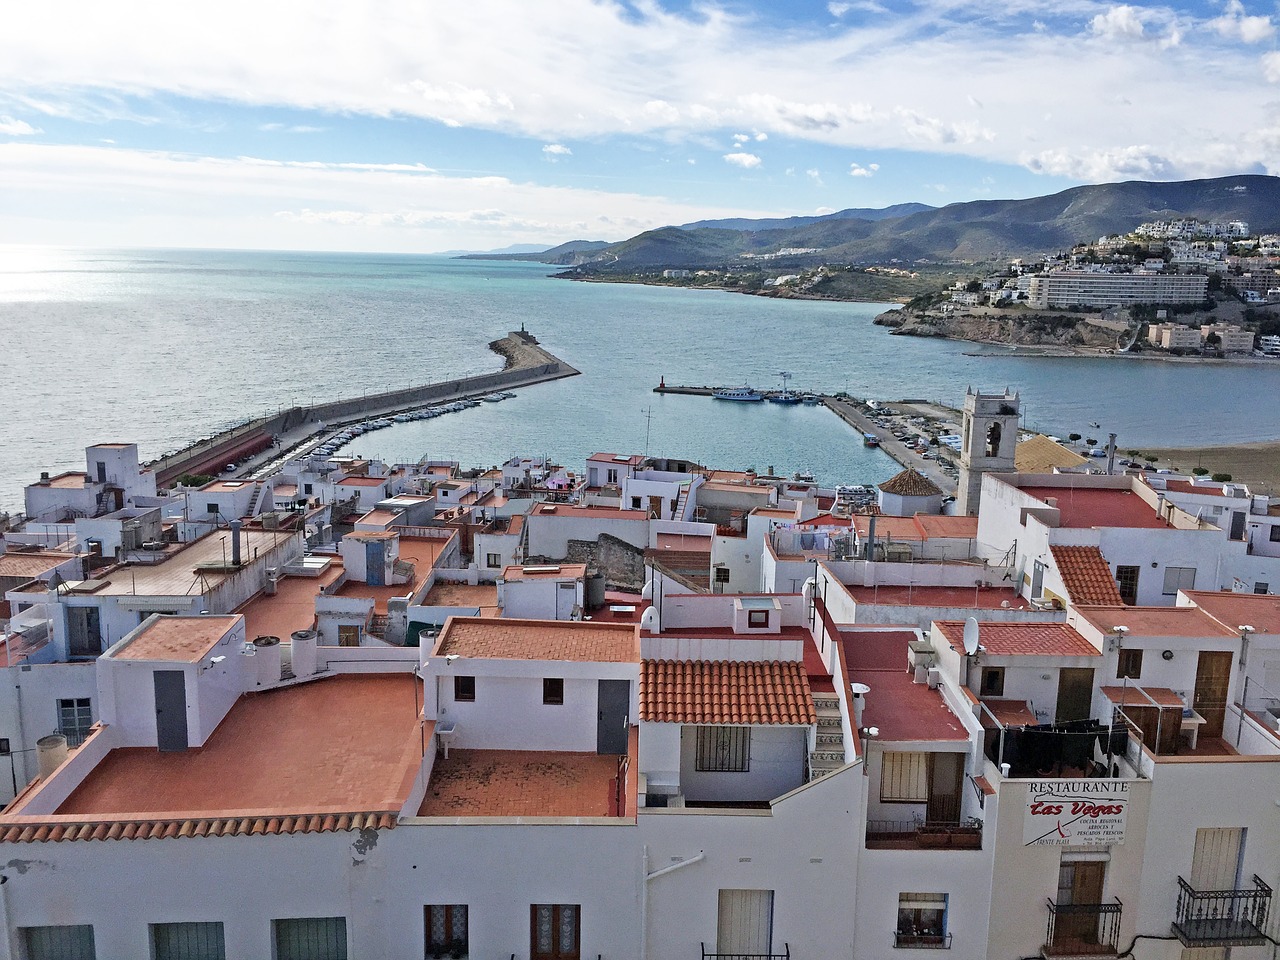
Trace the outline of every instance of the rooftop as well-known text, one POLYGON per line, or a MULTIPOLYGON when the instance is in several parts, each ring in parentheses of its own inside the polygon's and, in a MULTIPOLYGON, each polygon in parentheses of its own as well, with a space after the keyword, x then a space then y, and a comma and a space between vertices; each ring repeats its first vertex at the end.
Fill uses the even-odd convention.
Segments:
POLYGON ((365 476, 350 476, 338 481, 339 485, 352 486, 373 487, 380 486, 387 483, 387 478, 381 478, 365 476))
POLYGON ((547 516, 602 519, 612 520, 648 521, 647 511, 607 507, 568 505, 570 504, 542 504, 537 506, 529 516, 532 519, 547 516))
POLYGON ((1169 526, 1143 498, 1130 490, 1093 487, 1042 487, 1029 486, 1020 488, 1023 493, 1042 501, 1055 500, 1060 514, 1060 527, 1081 529, 1102 527, 1163 529, 1169 526))
POLYGON ((1264 634, 1280 634, 1280 598, 1272 595, 1262 595, 1206 591, 1188 591, 1188 595, 1198 607, 1235 634, 1240 625, 1246 624, 1254 627, 1257 632, 1264 634))
POLYGON ((457 656, 486 659, 604 662, 639 662, 637 631, 633 625, 588 622, 450 617, 442 630, 432 656, 457 656))
POLYGON ((1019 441, 1015 449, 1015 470, 1020 473, 1051 473, 1056 468, 1067 468, 1080 466, 1089 462, 1086 458, 1041 434, 1037 434, 1025 440, 1019 441))
MULTIPOLYGON (((1058 623, 1022 623, 981 622, 979 626, 980 646, 991 656, 1038 656, 1067 657, 1100 656, 1101 652, 1069 625, 1058 623)), ((959 649, 963 648, 964 621, 937 621, 936 626, 944 638, 959 649)))
POLYGON ((640 717, 646 721, 694 724, 775 724, 805 725, 817 722, 808 679, 802 662, 644 660, 642 666, 640 689, 640 717))
POLYGON ((1179 637, 1194 638, 1238 636, 1238 631, 1224 626, 1199 607, 1145 607, 1120 605, 1116 606, 1090 606, 1075 608, 1078 616, 1104 633, 1111 633, 1116 626, 1126 626, 1130 637, 1179 637))
MULTIPOLYGON (((119 566, 97 576, 105 585, 94 595, 183 596, 201 593, 215 588, 239 571, 228 569, 196 570, 202 565, 228 564, 230 556, 230 532, 218 530, 191 543, 159 563, 119 566)), ((241 532, 242 557, 246 558, 246 567, 257 553, 265 553, 291 540, 295 535, 288 532, 246 529, 241 532)))
POLYGON ((532 565, 511 565, 504 568, 502 578, 507 581, 513 581, 543 579, 543 580, 582 579, 586 576, 586 564, 560 564, 532 565))
POLYGON ((979 609, 995 609, 1004 608, 1004 603, 1008 601, 1008 609, 1021 610, 1030 608, 1030 604, 1012 588, 994 587, 974 587, 898 586, 846 586, 846 590, 856 602, 877 605, 979 609))
POLYGON ((638 466, 643 463, 645 458, 641 455, 622 455, 614 453, 602 453, 593 453, 587 460, 593 462, 604 462, 633 465, 631 466, 638 466))
POLYGON ((616 756, 568 752, 451 749, 448 760, 438 755, 418 816, 429 817, 603 817, 615 815, 613 800, 619 761, 616 756))
POLYGON ((68 560, 73 559, 74 554, 42 551, 26 552, 16 552, 11 550, 0 555, 0 578, 18 578, 25 580, 40 578, 68 560))
POLYGON ((885 482, 879 484, 879 488, 882 492, 903 497, 929 497, 942 496, 943 492, 937 485, 922 474, 912 468, 906 468, 885 482))
POLYGON ((371 524, 377 524, 385 526, 392 524, 401 516, 401 512, 388 509, 374 509, 363 515, 357 522, 371 524))
POLYGON ((310 629, 315 622, 315 598, 344 572, 341 565, 333 562, 319 577, 297 576, 285 576, 278 580, 275 595, 259 593, 238 608, 236 612, 243 614, 246 622, 246 638, 251 639, 258 636, 275 636, 286 640, 294 631, 310 629))
POLYGON ((712 548, 712 537, 691 534, 671 533, 659 533, 656 538, 656 549, 661 550, 678 550, 705 553, 709 553, 712 548))
POLYGON ((1073 604, 1122 605, 1123 601, 1106 560, 1097 546, 1069 546, 1051 545, 1051 551, 1069 598, 1073 604))
POLYGON ((88 473, 71 471, 63 473, 50 478, 47 485, 54 488, 65 489, 82 489, 89 484, 88 473))
POLYGON ((200 661, 237 623, 240 618, 235 615, 217 616, 203 615, 193 617, 161 616, 149 624, 144 624, 134 636, 112 654, 116 660, 157 660, 194 663, 200 661))
MULTIPOLYGON (((173 754, 146 748, 113 749, 57 809, 57 816, 103 819, 119 818, 258 816, 399 811, 421 758, 416 679, 409 675, 363 675, 342 675, 258 694, 242 696, 203 747, 173 754)), ((11 813, 21 815, 21 805, 11 813)))
POLYGON ((200 487, 202 493, 219 492, 233 493, 257 486, 256 481, 232 479, 215 479, 200 487))
POLYGON ((479 609, 482 616, 496 617, 500 615, 497 599, 497 588, 492 584, 482 584, 474 585, 437 581, 423 600, 423 606, 450 607, 472 609, 479 609))
POLYGON ((938 742, 967 741, 968 736, 961 722, 946 705, 939 691, 921 683, 914 683, 912 674, 906 671, 908 643, 917 639, 915 632, 907 630, 892 631, 841 631, 840 640, 851 682, 863 682, 872 688, 865 698, 862 726, 879 728, 879 740, 891 742, 927 741, 938 742))

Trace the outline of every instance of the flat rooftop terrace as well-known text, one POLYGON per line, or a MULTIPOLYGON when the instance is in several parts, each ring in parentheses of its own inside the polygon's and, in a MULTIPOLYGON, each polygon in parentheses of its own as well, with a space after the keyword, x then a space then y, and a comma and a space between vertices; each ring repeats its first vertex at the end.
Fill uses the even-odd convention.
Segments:
POLYGON ((941 586, 847 586, 846 590, 856 602, 874 605, 987 609, 1002 609, 1005 602, 1010 605, 1006 609, 1023 610, 1031 609, 1031 605, 1012 588, 945 587, 941 586))
POLYGON ((969 736, 959 718, 948 708, 940 692, 922 683, 915 683, 912 674, 907 672, 907 643, 917 638, 912 631, 887 631, 883 632, 841 632, 840 639, 849 673, 850 682, 863 682, 872 689, 865 696, 862 727, 879 727, 878 742, 967 742, 969 736))
POLYGON ((284 576, 277 582, 277 591, 274 596, 260 593, 239 607, 236 611, 244 615, 246 623, 246 639, 252 639, 258 636, 276 636, 286 641, 294 631, 311 629, 315 620, 315 598, 343 573, 341 564, 333 563, 318 577, 296 576, 284 576))
POLYGON ((1055 498, 1060 515, 1060 528, 1093 528, 1097 527, 1161 529, 1169 526, 1141 496, 1129 490, 1119 489, 1027 486, 1019 488, 1023 493, 1042 501, 1055 498))
POLYGON ((448 759, 437 757, 419 817, 616 817, 614 799, 619 757, 586 753, 497 750, 453 750, 448 759))
POLYGON ((423 601, 423 605, 431 606, 479 609, 480 616, 493 617, 500 616, 501 612, 497 600, 497 589, 495 585, 489 584, 472 585, 468 584, 437 582, 432 587, 423 601))
MULTIPOLYGON (((416 679, 410 675, 346 675, 240 698, 203 748, 167 754, 152 748, 113 749, 57 809, 56 815, 81 818, 126 819, 165 817, 275 816, 300 813, 389 812, 401 809, 421 760, 416 679)), ((9 813, 22 815, 21 806, 9 813)))

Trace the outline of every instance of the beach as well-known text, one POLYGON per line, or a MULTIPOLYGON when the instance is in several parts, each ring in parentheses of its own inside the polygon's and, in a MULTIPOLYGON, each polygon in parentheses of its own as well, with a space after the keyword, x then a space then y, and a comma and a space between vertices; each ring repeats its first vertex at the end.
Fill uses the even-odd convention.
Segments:
POLYGON ((1280 440, 1229 445, 1168 448, 1143 447, 1141 452, 1159 457, 1156 467, 1170 467, 1188 475, 1197 466, 1210 470, 1210 474, 1229 473, 1233 480, 1249 484, 1252 492, 1280 495, 1280 440))

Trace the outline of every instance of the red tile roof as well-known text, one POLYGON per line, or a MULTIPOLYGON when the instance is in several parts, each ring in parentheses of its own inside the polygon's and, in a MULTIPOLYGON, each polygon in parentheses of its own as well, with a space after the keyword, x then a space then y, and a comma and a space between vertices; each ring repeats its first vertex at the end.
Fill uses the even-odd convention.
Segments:
POLYGON ((0 842, 24 842, 78 840, 124 840, 307 833, 393 829, 398 821, 395 813, 354 813, 200 819, 85 821, 68 821, 48 822, 33 818, 11 818, 21 822, 8 826, 0 822, 0 842))
POLYGON ((640 690, 640 711, 642 720, 696 724, 814 724, 816 719, 808 678, 801 663, 792 662, 644 660, 642 667, 640 690))
MULTIPOLYGON (((1017 623, 981 622, 979 626, 980 644, 988 654, 999 656, 1100 656, 1101 652, 1069 625, 1058 623, 1017 623)), ((947 640, 958 648, 962 647, 965 622, 961 621, 937 621, 935 625, 947 640)))
POLYGON ((1077 604, 1120 605, 1123 601, 1106 560, 1097 546, 1067 546, 1051 545, 1051 551, 1072 603, 1077 604))
POLYGON ((942 491, 935 483, 917 471, 911 468, 907 468, 879 485, 880 491, 894 495, 908 497, 925 497, 942 496, 942 491))
POLYGON ((597 662, 637 662, 639 658, 637 631, 633 625, 587 622, 451 617, 446 623, 432 654, 436 657, 454 655, 470 658, 597 662))
POLYGON ((345 485, 374 487, 382 485, 387 482, 387 478, 380 478, 364 476, 351 476, 339 481, 339 485, 345 485))

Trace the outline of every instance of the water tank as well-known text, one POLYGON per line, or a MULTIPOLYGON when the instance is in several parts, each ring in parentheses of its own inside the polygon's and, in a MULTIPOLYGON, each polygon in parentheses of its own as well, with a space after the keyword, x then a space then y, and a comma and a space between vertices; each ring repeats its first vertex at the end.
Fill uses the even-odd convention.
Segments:
POLYGON ((278 683, 281 678, 281 672, 282 652, 279 638, 274 636, 258 636, 253 641, 256 653, 255 664, 258 686, 269 686, 278 683))
POLYGON ((292 664, 292 670, 295 676, 299 678, 311 677, 317 670, 317 634, 314 630, 294 631, 291 636, 292 664))
POLYGON ((37 739, 36 748, 39 775, 42 780, 47 779, 68 756, 67 738, 61 734, 52 734, 37 739))
POLYGON ((586 578, 586 589, 585 604, 588 609, 597 609, 605 605, 606 582, 603 574, 595 573, 586 578))

